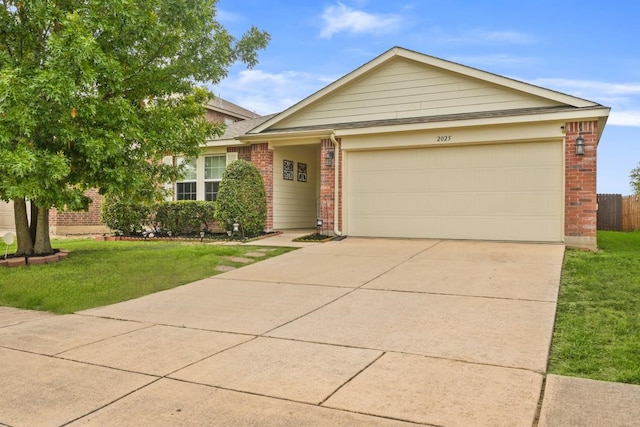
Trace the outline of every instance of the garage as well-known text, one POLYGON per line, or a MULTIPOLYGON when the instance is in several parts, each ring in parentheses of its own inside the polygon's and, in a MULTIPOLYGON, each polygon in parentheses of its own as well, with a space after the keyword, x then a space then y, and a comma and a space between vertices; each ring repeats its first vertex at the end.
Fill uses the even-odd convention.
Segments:
MULTIPOLYGON (((591 249, 597 248, 597 202, 596 191, 597 147, 609 114, 609 108, 598 103, 399 47, 394 47, 282 112, 271 117, 238 139, 253 152, 259 143, 276 154, 252 158, 264 173, 265 184, 272 185, 273 224, 284 224, 278 217, 288 213, 277 206, 289 194, 276 185, 282 161, 276 156, 278 147, 307 144, 314 140, 319 146, 319 200, 326 204, 318 213, 319 223, 336 235, 379 237, 561 242, 569 246, 591 249)), ((288 202, 292 209, 303 203, 288 202)))
POLYGON ((498 240, 560 242, 563 237, 563 141, 543 141, 537 142, 490 144, 348 152, 346 156, 346 182, 345 203, 348 234, 352 236, 498 240))
POLYGON ((15 228, 14 219, 13 202, 6 202, 0 201, 0 230, 11 230, 15 228))

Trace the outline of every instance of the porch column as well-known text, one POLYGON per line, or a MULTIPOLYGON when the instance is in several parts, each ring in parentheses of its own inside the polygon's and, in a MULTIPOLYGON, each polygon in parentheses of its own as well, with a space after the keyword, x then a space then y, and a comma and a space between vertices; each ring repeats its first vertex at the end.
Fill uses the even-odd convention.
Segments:
POLYGON ((571 122, 565 124, 565 222, 564 226, 565 242, 568 246, 580 247, 591 249, 597 249, 597 201, 596 178, 596 156, 598 137, 597 120, 587 122, 571 122), (584 140, 584 155, 576 155, 576 139, 581 135, 584 140))
POLYGON ((268 143, 251 144, 251 162, 260 172, 264 181, 267 203, 267 216, 265 224, 265 231, 269 232, 273 230, 273 151, 269 149, 268 143))
POLYGON ((342 155, 337 155, 336 151, 340 151, 340 139, 338 138, 339 147, 335 147, 330 139, 321 139, 320 166, 320 187, 321 219, 324 221, 323 228, 330 231, 332 235, 335 229, 342 230, 342 202, 341 204, 342 190, 341 186, 342 180, 342 155), (335 173, 337 167, 338 169, 338 201, 335 200, 335 173), (326 159, 330 151, 333 152, 333 163, 330 167, 326 165, 326 159), (336 219, 335 203, 338 203, 338 210, 336 219))

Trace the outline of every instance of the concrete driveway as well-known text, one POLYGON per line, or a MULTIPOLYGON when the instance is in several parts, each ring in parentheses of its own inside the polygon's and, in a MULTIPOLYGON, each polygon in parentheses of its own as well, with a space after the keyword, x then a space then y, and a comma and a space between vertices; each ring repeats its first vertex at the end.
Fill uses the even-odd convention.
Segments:
POLYGON ((564 245, 423 240, 352 239, 315 245, 194 283, 127 302, 64 316, 0 308, 0 389, 0 424, 15 426, 62 425, 292 425, 408 425, 412 423, 443 426, 531 426, 536 420, 553 326, 564 245))

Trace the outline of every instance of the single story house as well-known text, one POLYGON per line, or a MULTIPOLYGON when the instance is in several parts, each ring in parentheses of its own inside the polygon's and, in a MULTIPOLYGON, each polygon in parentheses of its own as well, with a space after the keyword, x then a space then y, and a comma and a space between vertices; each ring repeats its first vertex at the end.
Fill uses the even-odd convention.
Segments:
POLYGON ((277 115, 249 119, 232 124, 222 138, 207 142, 203 156, 192 161, 168 157, 171 162, 190 162, 193 172, 183 181, 175 184, 176 199, 215 200, 218 183, 226 164, 236 159, 246 159, 258 167, 265 181, 268 207, 267 229, 314 228, 318 222, 339 236, 496 240, 503 241, 563 242, 570 246, 595 248, 597 207, 596 184, 596 149, 611 109, 600 104, 398 47, 393 48, 277 115))

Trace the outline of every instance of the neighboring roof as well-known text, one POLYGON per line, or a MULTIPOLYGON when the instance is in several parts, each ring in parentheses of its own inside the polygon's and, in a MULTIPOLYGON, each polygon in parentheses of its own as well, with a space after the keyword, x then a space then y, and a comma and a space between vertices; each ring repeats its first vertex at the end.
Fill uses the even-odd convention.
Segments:
MULTIPOLYGON (((320 100, 325 98, 362 76, 392 61, 399 59, 409 60, 460 75, 466 76, 492 85, 501 86, 515 91, 551 101, 557 105, 562 103, 562 107, 576 110, 598 108, 605 108, 600 104, 523 82, 452 62, 398 47, 394 47, 381 55, 282 112, 274 116, 249 132, 248 135, 259 134, 280 127, 277 131, 292 130, 290 126, 277 124, 283 124, 290 118, 320 100)), ((508 111, 495 111, 485 113, 492 115, 498 114, 509 115, 526 113, 525 111, 512 110, 508 111)), ((447 120, 446 116, 425 117, 413 118, 415 120, 430 120, 434 119, 447 120)), ((331 127, 348 124, 333 123, 331 127)), ((448 120, 460 119, 458 117, 452 117, 448 120)))
POLYGON ((255 127, 260 125, 274 116, 276 114, 271 114, 273 115, 261 116, 250 119, 242 120, 226 125, 225 133, 219 137, 218 137, 210 141, 231 140, 246 134, 255 127))
POLYGON ((219 97, 215 97, 209 101, 205 107, 210 110, 222 113, 240 119, 253 119, 259 117, 256 113, 246 109, 238 105, 223 99, 219 97))

